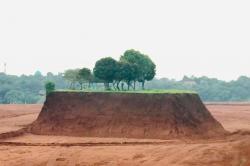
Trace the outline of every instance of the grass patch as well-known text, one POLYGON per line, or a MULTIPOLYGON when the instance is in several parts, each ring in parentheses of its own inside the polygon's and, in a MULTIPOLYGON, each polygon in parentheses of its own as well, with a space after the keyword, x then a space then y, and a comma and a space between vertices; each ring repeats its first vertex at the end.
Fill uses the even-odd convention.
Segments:
POLYGON ((196 94, 198 93, 194 91, 184 90, 171 89, 165 90, 144 90, 128 91, 116 91, 112 90, 108 91, 104 90, 66 90, 62 89, 64 90, 57 90, 54 92, 69 92, 82 93, 86 92, 89 93, 93 92, 94 93, 133 93, 138 94, 136 93, 143 94, 196 94))

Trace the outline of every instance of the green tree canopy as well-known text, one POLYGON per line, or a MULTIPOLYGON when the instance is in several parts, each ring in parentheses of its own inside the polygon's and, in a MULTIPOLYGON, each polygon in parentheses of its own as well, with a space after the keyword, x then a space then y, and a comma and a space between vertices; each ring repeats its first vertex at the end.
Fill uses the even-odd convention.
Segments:
POLYGON ((138 51, 131 49, 131 50, 124 51, 126 52, 120 57, 120 61, 123 62, 127 62, 134 65, 136 80, 142 83, 142 87, 144 90, 144 87, 145 81, 149 81, 153 79, 156 73, 156 66, 153 61, 149 58, 149 56, 143 54, 138 51))
POLYGON ((104 81, 105 87, 107 89, 109 89, 109 83, 112 83, 115 78, 115 75, 117 71, 117 61, 110 57, 105 57, 107 58, 103 58, 97 61, 94 68, 94 75, 98 78, 104 81))
POLYGON ((65 71, 64 74, 64 78, 70 83, 69 88, 71 89, 75 89, 75 84, 78 80, 78 77, 79 69, 69 69, 65 71))
POLYGON ((20 104, 25 102, 24 100, 24 96, 23 92, 16 90, 10 90, 12 91, 8 91, 5 95, 4 97, 5 103, 10 104, 20 104))
POLYGON ((55 84, 53 82, 49 81, 48 82, 47 81, 45 85, 46 95, 47 95, 55 90, 55 84))
POLYGON ((137 69, 136 65, 128 63, 129 62, 118 62, 117 68, 116 71, 115 79, 117 84, 117 86, 116 86, 118 90, 120 90, 119 85, 120 82, 122 81, 126 82, 128 86, 128 91, 131 85, 131 81, 136 80, 137 73, 136 75, 137 69))
POLYGON ((80 85, 80 88, 82 91, 83 87, 83 83, 85 82, 89 82, 89 84, 92 78, 91 79, 92 74, 91 76, 91 70, 87 68, 83 68, 78 71, 77 80, 78 81, 80 85))

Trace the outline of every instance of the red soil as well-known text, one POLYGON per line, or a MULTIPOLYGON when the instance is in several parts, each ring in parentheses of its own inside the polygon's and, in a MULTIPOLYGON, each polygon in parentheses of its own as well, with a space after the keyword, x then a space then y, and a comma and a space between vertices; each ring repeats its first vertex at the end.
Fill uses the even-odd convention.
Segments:
MULTIPOLYGON (((244 129, 246 131, 229 136, 225 138, 206 140, 195 140, 191 141, 176 139, 172 140, 144 139, 114 138, 106 138, 55 136, 51 136, 27 134, 17 137, 0 140, 0 166, 26 166, 68 165, 90 166, 111 165, 129 166, 132 165, 143 165, 147 166, 152 165, 160 166, 164 165, 175 166, 250 166, 250 136, 246 130, 250 131, 250 105, 208 105, 207 107, 214 117, 222 123, 226 130, 235 131, 244 129), (121 144, 124 142, 129 142, 129 144, 121 144)), ((0 126, 2 126, 1 120, 5 120, 5 125, 12 131, 16 128, 15 123, 17 117, 19 122, 33 122, 41 109, 35 106, 19 105, 8 105, 4 106, 0 105, 0 117, 6 116, 7 111, 3 109, 10 107, 15 109, 11 111, 7 118, 0 119, 0 126), (30 110, 34 110, 34 116, 25 117, 25 113, 30 113, 30 110)))
POLYGON ((170 139, 169 138, 188 138, 192 137, 204 138, 220 136, 226 133, 220 123, 215 120, 203 104, 198 95, 194 94, 142 94, 110 93, 83 93, 57 92, 51 94, 47 99, 41 112, 37 120, 31 125, 30 130, 34 134, 79 136, 114 137, 141 138, 170 139))
POLYGON ((42 107, 41 105, 22 105, 15 104, 11 105, 0 105, 0 134, 4 133, 18 130, 26 126, 34 121, 34 119, 36 119, 42 107))

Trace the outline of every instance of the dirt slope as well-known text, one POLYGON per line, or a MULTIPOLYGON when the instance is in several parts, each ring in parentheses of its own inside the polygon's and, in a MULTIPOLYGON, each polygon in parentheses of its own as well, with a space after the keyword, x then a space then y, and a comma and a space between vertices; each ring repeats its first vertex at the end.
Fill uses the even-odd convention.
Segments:
POLYGON ((114 137, 145 138, 155 138, 162 139, 186 137, 212 137, 225 134, 226 132, 223 128, 220 123, 215 120, 203 104, 198 95, 194 94, 141 94, 119 93, 85 93, 63 92, 55 92, 48 96, 46 101, 38 118, 30 127, 30 131, 35 134, 56 135, 83 136, 114 137))

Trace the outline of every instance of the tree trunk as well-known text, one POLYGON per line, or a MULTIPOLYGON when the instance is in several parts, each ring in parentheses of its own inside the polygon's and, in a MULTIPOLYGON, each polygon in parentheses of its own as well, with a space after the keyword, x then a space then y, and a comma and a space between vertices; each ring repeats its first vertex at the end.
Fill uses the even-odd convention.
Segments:
POLYGON ((107 86, 107 90, 110 90, 109 83, 108 81, 107 86))
POLYGON ((145 90, 145 80, 143 80, 142 83, 142 90, 145 90))
POLYGON ((133 91, 134 90, 135 92, 135 87, 136 89, 135 85, 136 87, 136 81, 134 81, 133 91))
POLYGON ((72 89, 73 83, 74 82, 70 82, 70 87, 68 88, 72 89))
POLYGON ((80 83, 80 90, 84 89, 83 88, 83 85, 82 84, 84 83, 80 83))
POLYGON ((130 88, 130 81, 128 81, 127 84, 128 85, 127 89, 129 92, 130 88))
POLYGON ((88 85, 89 90, 91 87, 91 82, 89 80, 88 85))
POLYGON ((105 90, 109 90, 109 83, 107 82, 104 83, 105 89, 105 90))
POLYGON ((120 91, 119 84, 120 83, 119 80, 116 84, 116 87, 118 91, 120 91))
POLYGON ((114 82, 113 81, 112 85, 115 90, 117 90, 116 87, 116 83, 114 82))
POLYGON ((124 91, 124 85, 123 81, 121 85, 122 91, 124 91))

